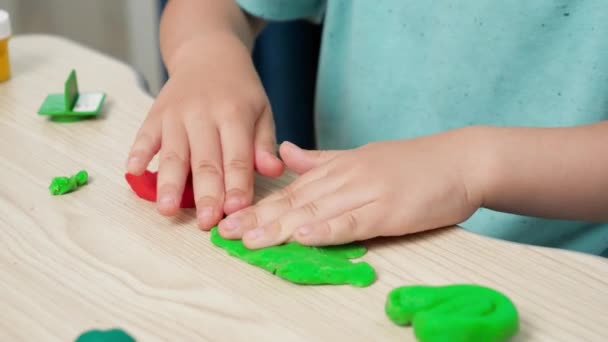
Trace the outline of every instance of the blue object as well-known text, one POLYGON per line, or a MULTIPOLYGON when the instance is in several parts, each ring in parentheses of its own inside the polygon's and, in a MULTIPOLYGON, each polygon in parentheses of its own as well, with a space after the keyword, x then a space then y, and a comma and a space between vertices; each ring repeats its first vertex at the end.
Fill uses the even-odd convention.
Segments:
POLYGON ((258 38, 253 54, 254 62, 269 98, 273 110, 277 134, 277 141, 281 142, 287 140, 307 149, 312 149, 316 147, 314 129, 314 99, 321 30, 320 26, 304 21, 270 23, 258 38))

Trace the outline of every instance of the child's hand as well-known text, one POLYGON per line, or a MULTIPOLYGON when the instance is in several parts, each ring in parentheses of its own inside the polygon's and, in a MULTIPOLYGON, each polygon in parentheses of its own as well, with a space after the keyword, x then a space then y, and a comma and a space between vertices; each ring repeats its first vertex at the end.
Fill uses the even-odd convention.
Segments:
POLYGON ((268 176, 280 176, 284 165, 275 155, 275 136, 271 109, 264 91, 255 71, 247 48, 233 36, 216 40, 197 42, 196 47, 182 53, 183 59, 177 56, 172 59, 171 77, 162 90, 137 135, 129 156, 127 167, 129 173, 141 174, 155 154, 159 151, 158 196, 158 209, 162 214, 171 215, 176 213, 188 173, 192 170, 198 221, 201 228, 209 229, 221 219, 224 213, 231 213, 249 205, 253 198, 253 176, 254 166, 262 174, 268 176))
POLYGON ((227 238, 241 238, 249 248, 259 248, 294 240, 306 245, 326 245, 341 244, 381 236, 394 236, 457 224, 470 217, 481 204, 481 196, 477 187, 483 179, 483 173, 476 174, 478 158, 476 146, 464 129, 443 134, 418 139, 386 142, 370 144, 358 149, 343 151, 304 151, 291 144, 283 144, 280 149, 281 155, 287 166, 302 175, 290 185, 253 206, 231 215, 221 222, 219 227, 221 235, 227 238))

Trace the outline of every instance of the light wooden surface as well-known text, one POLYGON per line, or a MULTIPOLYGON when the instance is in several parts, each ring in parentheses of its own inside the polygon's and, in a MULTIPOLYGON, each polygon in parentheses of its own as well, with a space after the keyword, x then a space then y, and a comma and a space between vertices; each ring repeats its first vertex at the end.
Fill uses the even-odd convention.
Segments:
MULTIPOLYGON (((387 293, 394 287, 411 284, 477 283, 501 290, 515 302, 521 314, 521 329, 516 341, 603 341, 608 335, 608 262, 602 258, 563 251, 512 244, 481 237, 456 228, 405 238, 369 242, 370 252, 363 258, 376 268, 379 280, 372 286, 364 289, 347 286, 296 286, 233 258, 210 244, 208 234, 195 228, 193 211, 186 211, 177 218, 163 218, 155 212, 153 204, 137 199, 123 179, 123 166, 132 138, 153 100, 136 87, 136 78, 126 65, 65 40, 42 36, 25 36, 12 40, 13 80, 0 85, 0 341, 69 341, 88 328, 122 327, 141 341, 169 340, 174 341, 282 340, 287 341, 331 340, 340 341, 413 341, 412 329, 395 326, 386 317, 383 310, 387 293), (53 123, 35 113, 47 93, 60 92, 70 69, 77 68, 81 91, 104 90, 110 95, 101 119, 68 124, 53 123), (46 187, 54 176, 71 174, 83 168, 89 171, 93 181, 75 193, 59 197, 50 196, 46 187)), ((278 181, 258 180, 257 198, 290 181, 290 175, 278 181)))

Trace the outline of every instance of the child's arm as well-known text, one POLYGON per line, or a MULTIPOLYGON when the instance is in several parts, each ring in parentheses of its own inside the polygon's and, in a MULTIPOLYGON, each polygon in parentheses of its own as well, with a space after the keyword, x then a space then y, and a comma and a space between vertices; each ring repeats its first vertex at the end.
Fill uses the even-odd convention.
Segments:
POLYGON ((479 128, 479 142, 486 145, 482 180, 477 187, 481 192, 483 206, 495 210, 540 217, 595 221, 608 221, 608 121, 591 125, 561 128, 479 128))
POLYGON ((284 189, 253 206, 230 216, 220 223, 220 233, 227 238, 241 238, 248 247, 257 248, 281 243, 291 239, 310 245, 331 245, 383 236, 400 235, 458 224, 466 220, 481 206, 508 212, 552 218, 598 221, 608 220, 608 134, 608 121, 592 125, 564 128, 517 128, 469 127, 414 139, 375 143, 348 151, 305 151, 289 144, 281 145, 281 155, 287 166, 302 175, 284 189))
POLYGON ((208 48, 205 40, 217 36, 223 37, 218 39, 229 39, 238 38, 251 51, 255 38, 264 26, 264 22, 259 18, 246 15, 234 1, 200 0, 171 0, 167 4, 162 16, 160 33, 161 51, 169 72, 178 64, 180 54, 185 58, 193 58, 204 49, 208 48))
POLYGON ((249 205, 253 198, 254 166, 262 175, 275 176, 281 175, 283 165, 275 155, 275 137, 271 108, 250 56, 254 38, 262 26, 261 21, 247 17, 233 0, 171 0, 164 12, 161 25, 161 50, 170 75, 136 137, 127 162, 127 172, 141 175, 155 154, 159 152, 158 195, 158 210, 164 215, 176 214, 188 173, 192 171, 198 222, 201 228, 208 229, 217 223, 225 213, 230 213, 249 205))

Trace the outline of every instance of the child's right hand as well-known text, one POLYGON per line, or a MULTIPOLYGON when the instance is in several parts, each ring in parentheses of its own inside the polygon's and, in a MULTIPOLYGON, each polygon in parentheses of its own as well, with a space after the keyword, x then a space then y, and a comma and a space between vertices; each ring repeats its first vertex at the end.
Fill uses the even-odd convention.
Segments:
POLYGON ((275 155, 275 135, 271 107, 253 65, 248 49, 235 37, 223 36, 189 43, 174 54, 169 62, 170 78, 163 88, 138 132, 130 152, 127 164, 127 172, 138 175, 143 173, 154 156, 159 152, 158 195, 157 209, 164 215, 172 215, 177 212, 188 173, 192 171, 198 223, 201 228, 209 229, 221 219, 224 213, 229 214, 250 205, 253 198, 254 166, 261 175, 276 177, 283 172, 283 164, 275 155))

